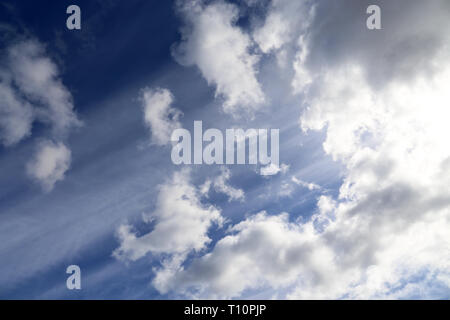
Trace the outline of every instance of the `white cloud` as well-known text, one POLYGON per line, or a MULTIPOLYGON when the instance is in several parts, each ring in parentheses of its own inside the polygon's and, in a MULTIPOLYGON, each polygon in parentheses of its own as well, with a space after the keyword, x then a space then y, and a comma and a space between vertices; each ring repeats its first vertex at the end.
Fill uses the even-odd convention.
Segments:
POLYGON ((149 215, 145 217, 147 222, 155 221, 155 225, 152 231, 140 236, 133 232, 130 225, 121 225, 118 229, 117 234, 121 245, 112 253, 117 259, 134 261, 150 253, 160 257, 161 267, 155 269, 156 276, 153 280, 153 285, 162 292, 166 292, 168 283, 173 274, 177 273, 189 253, 193 251, 199 252, 204 249, 211 240, 208 236, 208 231, 213 225, 222 226, 223 219, 219 210, 211 205, 203 205, 200 201, 200 192, 190 182, 190 170, 184 170, 174 173, 173 177, 160 187, 155 210, 149 215))
POLYGON ((49 141, 44 141, 39 144, 37 152, 32 160, 27 163, 27 172, 30 176, 38 181, 46 191, 50 191, 54 188, 55 183, 64 179, 65 172, 69 169, 71 160, 71 151, 62 143, 56 143, 49 141))
POLYGON ((320 246, 318 240, 310 226, 306 229, 299 225, 289 222, 288 214, 282 214, 275 216, 269 216, 264 211, 248 218, 230 229, 227 236, 218 241, 213 251, 194 261, 188 269, 178 271, 171 280, 171 288, 188 295, 193 294, 194 297, 223 298, 230 298, 240 296, 245 289, 262 289, 268 286, 275 288, 279 288, 290 285, 296 282, 300 274, 313 270, 318 273, 332 262, 332 254, 325 249, 317 250, 311 250, 320 246))
POLYGON ((117 233, 121 245, 112 253, 117 259, 134 261, 150 253, 156 255, 165 254, 161 261, 162 267, 155 270, 157 274, 154 283, 160 290, 164 291, 164 278, 174 270, 178 270, 180 265, 191 251, 202 251, 211 240, 208 236, 208 230, 214 224, 221 226, 223 220, 219 210, 213 206, 203 205, 199 199, 199 192, 190 182, 190 170, 184 170, 174 173, 173 177, 161 186, 158 195, 155 210, 146 217, 147 222, 155 221, 155 225, 152 231, 140 236, 133 232, 130 225, 121 225, 117 233))
POLYGON ((308 69, 305 65, 305 63, 309 55, 308 42, 307 36, 301 35, 298 40, 298 50, 295 56, 293 63, 293 68, 295 72, 292 81, 292 86, 294 93, 299 93, 306 89, 310 85, 313 80, 313 77, 308 69))
POLYGON ((286 44, 296 39, 301 32, 303 32, 308 23, 310 18, 313 13, 313 9, 308 6, 308 2, 303 0, 294 1, 286 0, 273 0, 270 4, 265 20, 262 26, 254 30, 253 37, 264 53, 267 53, 281 49, 286 44))
POLYGON ((292 176, 291 181, 296 184, 306 188, 312 191, 313 190, 317 190, 322 189, 317 184, 305 182, 301 180, 294 176, 292 176))
POLYGON ((296 176, 292 176, 290 180, 285 180, 281 183, 280 188, 278 195, 282 197, 290 197, 294 191, 297 185, 307 189, 311 191, 317 190, 321 190, 322 188, 318 185, 314 183, 309 183, 297 178, 296 176))
POLYGON ((225 167, 221 167, 221 174, 213 179, 207 179, 200 189, 202 194, 207 195, 212 186, 216 192, 224 193, 229 197, 229 201, 235 200, 239 200, 243 201, 245 197, 243 190, 235 188, 229 185, 228 182, 231 176, 231 173, 229 169, 225 167))
POLYGON ((152 130, 152 142, 158 145, 164 145, 170 143, 170 137, 174 129, 182 127, 178 120, 182 113, 177 109, 170 107, 174 99, 170 91, 166 89, 159 88, 153 89, 147 88, 142 91, 142 97, 144 112, 144 118, 146 125, 152 130))
MULTIPOLYGON (((70 129, 81 125, 73 109, 73 100, 71 95, 60 79, 58 67, 46 54, 44 46, 35 40, 24 40, 13 44, 6 48, 3 56, 3 60, 0 69, 0 142, 7 147, 18 143, 23 139, 31 135, 32 126, 35 121, 50 125, 52 129, 53 140, 64 140, 70 129)), ((27 164, 27 170, 30 176, 38 180, 46 191, 50 191, 56 182, 64 178, 64 173, 68 170, 70 162, 70 151, 62 142, 54 143, 50 141, 46 141, 38 145, 39 149, 33 160, 27 164)))
POLYGON ((315 6, 310 1, 300 0, 296 1, 284 0, 274 0, 270 2, 263 24, 253 30, 253 37, 261 49, 263 53, 267 54, 272 53, 276 54, 278 65, 284 69, 290 64, 294 70, 294 76, 292 80, 293 92, 298 93, 312 81, 311 76, 307 68, 304 67, 304 63, 309 54, 307 45, 308 39, 308 28, 312 22, 315 15, 315 6))
MULTIPOLYGON (((301 120, 303 129, 320 129, 326 126, 327 136, 323 148, 336 159, 342 161, 348 169, 339 196, 342 201, 336 208, 337 219, 326 233, 342 263, 354 269, 354 274, 360 274, 365 280, 350 278, 355 287, 347 292, 351 296, 363 298, 391 295, 389 288, 397 286, 420 273, 441 275, 441 279, 448 279, 449 253, 445 248, 448 244, 444 229, 449 230, 450 202, 450 176, 445 169, 450 158, 450 151, 447 147, 446 138, 450 132, 444 120, 449 113, 446 104, 449 95, 445 85, 450 77, 450 66, 442 63, 443 70, 435 74, 432 79, 420 76, 407 82, 393 80, 382 89, 375 92, 363 77, 359 67, 334 70, 323 76, 320 93, 309 100, 310 107, 304 114, 301 120), (358 90, 354 89, 353 83, 359 83, 358 90)), ((315 288, 309 291, 300 286, 291 297, 307 297, 306 293, 319 295, 327 289, 337 295, 346 293, 332 286, 315 288)), ((349 281, 340 283, 349 286, 349 281)))
POLYGON ((257 79, 256 65, 260 58, 251 52, 252 42, 250 37, 246 34, 235 24, 239 15, 238 8, 234 5, 219 1, 205 6, 199 1, 190 1, 181 8, 188 26, 182 30, 183 41, 174 49, 174 55, 179 62, 185 65, 196 65, 208 83, 216 86, 216 95, 224 98, 223 110, 235 116, 240 116, 243 111, 251 115, 257 110, 265 100, 264 94, 257 79))
POLYGON ((263 176, 268 176, 275 175, 281 172, 282 173, 284 174, 285 173, 289 170, 289 165, 283 164, 282 164, 279 166, 273 163, 269 163, 271 164, 264 166, 260 168, 260 174, 263 176))
POLYGON ((42 45, 38 41, 29 40, 20 42, 8 48, 7 55, 8 70, 10 81, 16 85, 21 94, 33 105, 36 118, 41 121, 51 123, 56 135, 64 135, 72 127, 81 125, 73 110, 73 103, 71 94, 63 84, 59 78, 59 74, 58 67, 49 58, 45 56, 45 51, 42 45))

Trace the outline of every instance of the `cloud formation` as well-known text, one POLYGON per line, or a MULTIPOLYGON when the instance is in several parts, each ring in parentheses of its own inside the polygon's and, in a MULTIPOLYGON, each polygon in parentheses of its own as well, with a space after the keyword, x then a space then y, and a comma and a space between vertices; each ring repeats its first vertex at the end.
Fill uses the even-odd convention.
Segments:
POLYGON ((214 225, 222 226, 223 220, 219 210, 211 205, 205 205, 200 202, 200 193, 190 182, 190 170, 183 170, 175 173, 167 182, 160 186, 155 209, 151 214, 145 216, 146 223, 155 222, 154 228, 148 234, 138 235, 133 232, 131 225, 120 225, 117 234, 121 245, 113 252, 113 256, 124 261, 134 261, 150 253, 156 256, 160 255, 161 268, 155 269, 156 276, 153 281, 155 286, 164 293, 166 285, 166 279, 172 273, 177 271, 190 252, 194 251, 198 252, 204 249, 211 240, 208 235, 208 230, 214 225))
MULTIPOLYGON (((70 129, 81 125, 74 111, 73 100, 70 93, 61 81, 57 65, 46 55, 44 46, 36 40, 23 40, 6 47, 0 65, 0 141, 5 146, 10 146, 18 143, 25 138, 31 135, 32 125, 36 121, 49 125, 52 129, 53 140, 64 140, 70 129)), ((49 140, 38 144, 39 149, 33 159, 27 165, 27 173, 39 182, 46 191, 50 191, 56 182, 62 180, 66 171, 69 167, 71 152, 62 142, 55 143, 49 140)))
POLYGON ((158 88, 153 89, 147 88, 142 90, 142 98, 144 113, 144 120, 146 125, 151 129, 152 135, 152 142, 158 145, 167 145, 170 141, 170 137, 173 131, 174 130, 182 126, 178 120, 182 113, 177 109, 170 107, 174 100, 172 93, 168 89, 158 88))
POLYGON ((235 24, 240 14, 237 6, 221 1, 217 1, 210 4, 204 4, 200 1, 188 1, 179 6, 187 25, 182 29, 182 41, 174 49, 174 56, 182 65, 196 65, 200 70, 203 76, 207 80, 208 84, 216 86, 216 95, 224 98, 223 110, 228 113, 238 118, 243 112, 252 115, 265 101, 265 97, 257 78, 257 70, 256 66, 260 57, 250 51, 253 45, 251 37, 235 24))
POLYGON ((253 31, 253 36, 256 42, 264 53, 269 53, 275 51, 282 50, 284 45, 297 40, 298 35, 307 27, 311 16, 313 12, 313 8, 308 1, 302 0, 297 1, 281 0, 275 0, 270 2, 265 19, 262 25, 257 28, 253 31))
POLYGON ((65 172, 69 169, 71 160, 71 152, 62 142, 56 143, 46 140, 38 144, 38 149, 33 159, 28 162, 26 167, 28 175, 37 180, 42 186, 45 191, 51 191, 57 181, 60 181, 64 179, 65 172))
POLYGON ((52 60, 45 55, 44 47, 37 40, 26 40, 13 44, 6 49, 6 57, 0 73, 2 86, 10 89, 2 92, 7 95, 2 98, 8 101, 15 101, 16 106, 19 102, 22 110, 33 107, 32 117, 24 117, 24 121, 37 120, 51 125, 56 135, 64 135, 71 128, 81 124, 73 110, 73 104, 72 97, 70 93, 60 80, 58 68, 52 60))

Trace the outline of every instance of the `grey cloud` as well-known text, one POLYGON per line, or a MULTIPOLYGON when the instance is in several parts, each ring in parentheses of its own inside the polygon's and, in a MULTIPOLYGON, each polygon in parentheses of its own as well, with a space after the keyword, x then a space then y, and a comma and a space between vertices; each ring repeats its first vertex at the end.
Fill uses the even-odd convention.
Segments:
POLYGON ((308 38, 310 52, 306 64, 310 70, 318 71, 344 64, 351 64, 358 63, 366 67, 366 75, 371 84, 377 87, 383 86, 386 82, 397 79, 406 80, 417 74, 433 73, 439 66, 435 64, 435 58, 443 54, 448 54, 447 46, 449 37, 448 30, 450 26, 449 16, 450 8, 448 1, 439 0, 427 1, 366 1, 349 0, 340 2, 323 1, 316 3, 315 17, 309 29, 308 38), (381 7, 382 30, 367 30, 366 25, 366 8, 371 4, 377 4, 381 7))

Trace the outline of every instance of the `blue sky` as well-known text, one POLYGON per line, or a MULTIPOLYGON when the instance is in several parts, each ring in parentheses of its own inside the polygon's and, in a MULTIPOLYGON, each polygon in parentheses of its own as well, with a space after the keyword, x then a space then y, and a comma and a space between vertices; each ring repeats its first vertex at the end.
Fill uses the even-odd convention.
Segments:
POLYGON ((0 298, 41 299, 307 298, 356 299, 449 298, 450 260, 448 228, 450 211, 450 151, 447 145, 448 94, 444 85, 450 78, 448 20, 450 8, 446 1, 376 2, 382 10, 382 30, 367 30, 366 23, 368 2, 348 0, 342 3, 315 1, 108 1, 76 1, 82 12, 81 30, 68 30, 65 26, 69 1, 39 1, 3 2, 0 6, 0 298), (181 127, 193 132, 194 120, 202 120, 204 128, 280 128, 280 166, 274 175, 261 176, 261 165, 174 165, 171 160, 170 132, 181 127), (66 267, 73 264, 81 266, 82 290, 66 289, 66 267), (410 22, 420 16, 422 24, 410 22))

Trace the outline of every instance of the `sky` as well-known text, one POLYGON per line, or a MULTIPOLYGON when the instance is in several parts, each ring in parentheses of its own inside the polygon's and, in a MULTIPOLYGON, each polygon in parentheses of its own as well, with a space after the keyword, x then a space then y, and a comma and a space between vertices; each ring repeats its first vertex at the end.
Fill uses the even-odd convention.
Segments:
POLYGON ((450 149, 448 145, 450 108, 450 4, 447 0, 345 1, 280 0, 72 1, 1 1, 0 5, 0 299, 450 299, 450 149), (279 129, 279 164, 174 164, 172 133, 182 128, 194 135, 194 121, 202 121, 203 129, 279 129), (74 4, 81 8, 81 29, 67 29, 67 6, 74 4), (81 269, 81 289, 68 290, 66 268, 76 264, 81 269), (380 29, 368 29, 369 5, 380 7, 380 29))

